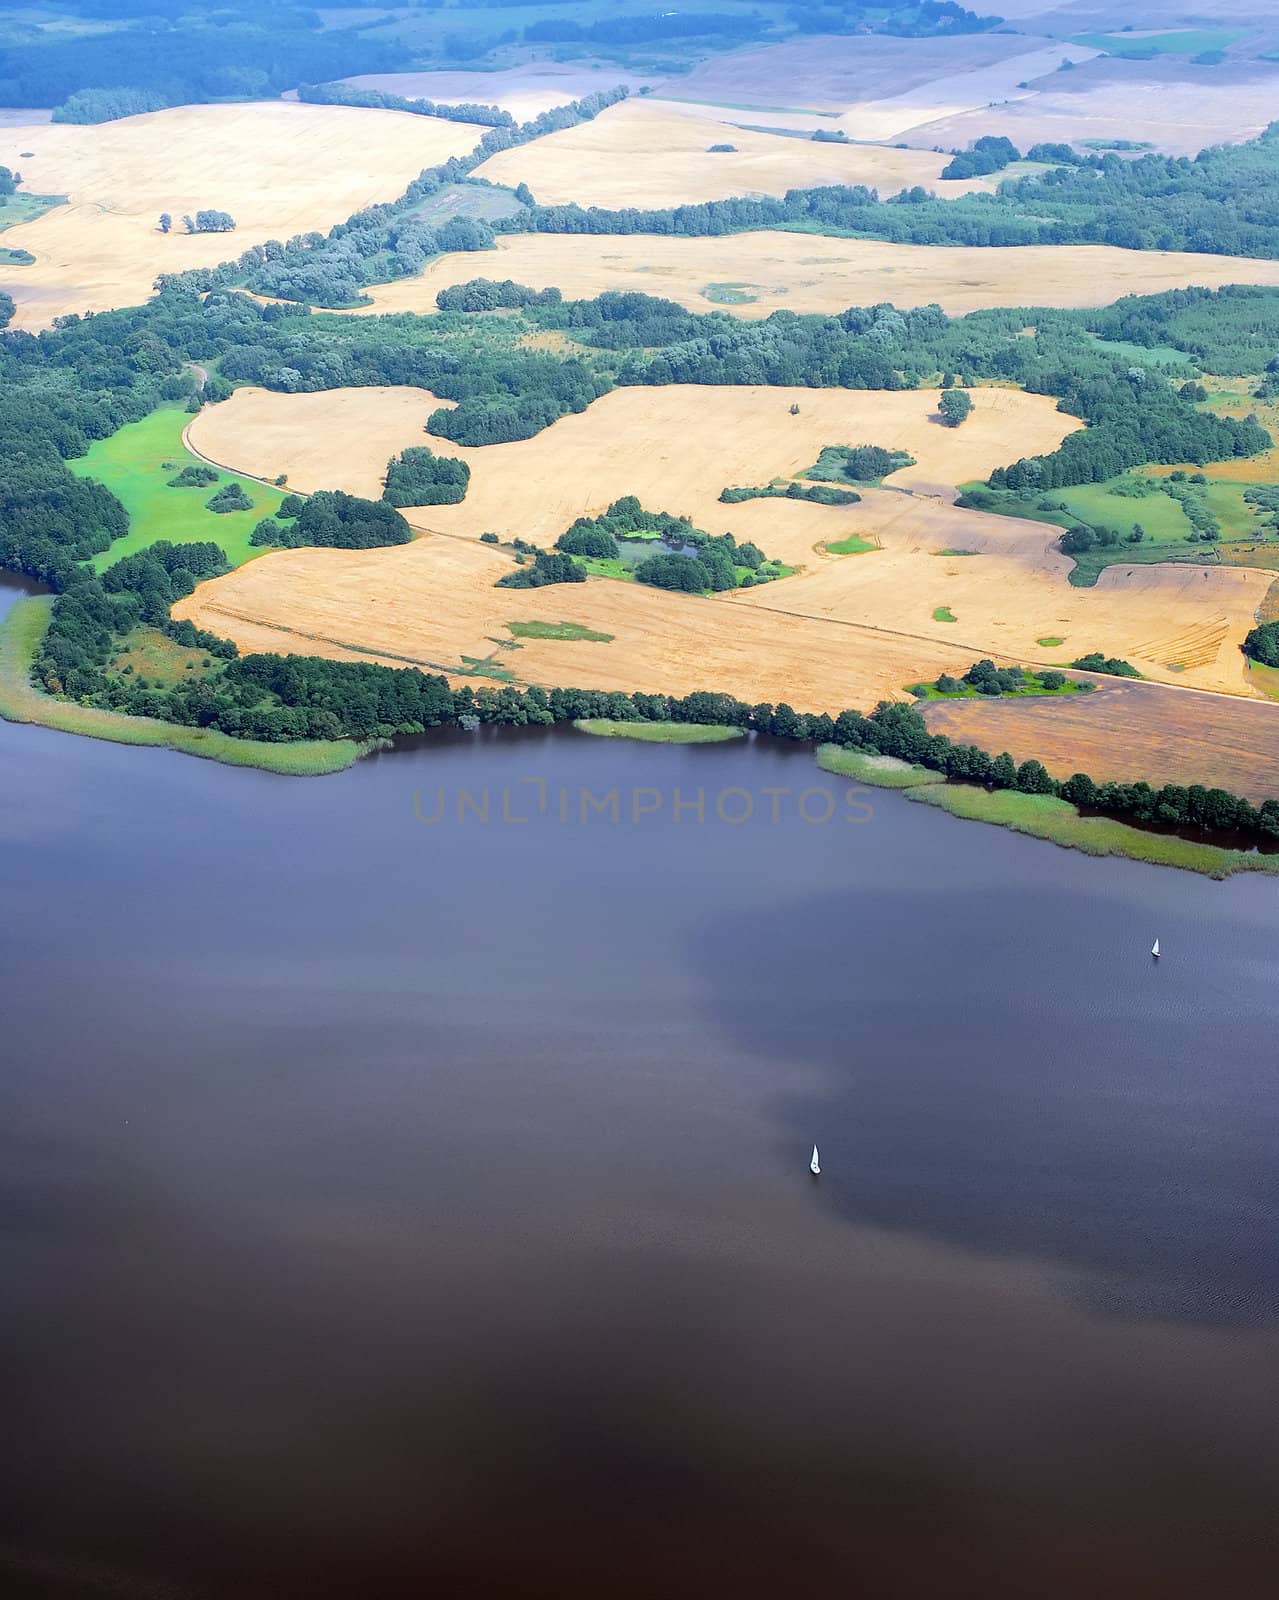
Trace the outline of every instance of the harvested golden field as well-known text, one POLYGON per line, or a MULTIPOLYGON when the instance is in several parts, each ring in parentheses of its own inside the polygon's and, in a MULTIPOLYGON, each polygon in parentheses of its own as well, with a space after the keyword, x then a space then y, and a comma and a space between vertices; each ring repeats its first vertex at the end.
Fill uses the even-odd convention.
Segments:
MULTIPOLYGON (((748 699, 788 700, 815 709, 867 705, 884 696, 900 697, 900 685, 923 668, 931 673, 965 665, 952 649, 769 612, 739 613, 712 600, 676 596, 609 579, 523 591, 497 589, 494 580, 510 568, 510 556, 473 541, 439 536, 384 551, 305 550, 274 553, 202 586, 173 612, 235 640, 244 650, 265 649, 459 672, 467 658, 513 675, 516 682, 681 693, 702 687, 730 691, 748 699), (525 639, 513 649, 508 621, 574 622, 614 636, 610 643, 525 639)), ((479 685, 494 679, 483 675, 465 679, 479 685)))
MULTIPOLYGON (((846 537, 862 507, 834 508, 777 500, 719 504, 720 490, 795 474, 814 463, 826 443, 877 443, 911 452, 918 464, 893 476, 892 484, 941 491, 1016 457, 1051 450, 1080 423, 1056 411, 1054 400, 1009 389, 980 389, 969 422, 957 430, 935 421, 936 391, 868 391, 676 385, 614 390, 579 415, 565 417, 530 440, 474 448, 432 441, 440 451, 466 459, 473 475, 463 503, 405 511, 419 528, 474 535, 488 530, 550 544, 578 515, 598 513, 621 494, 635 494, 650 508, 686 513, 705 530, 762 538, 767 553, 803 561, 817 541, 846 537)), ((401 387, 286 394, 247 388, 199 414, 187 432, 192 447, 211 460, 266 479, 285 472, 292 487, 306 491, 327 487, 376 496, 390 455, 422 439, 423 422, 439 403, 425 390, 401 387)), ((878 496, 894 507, 915 505, 915 499, 885 491, 878 496)))
POLYGON ((68 194, 70 203, 5 233, 6 245, 28 249, 37 259, 32 266, 7 269, 0 283, 17 301, 16 326, 42 326, 58 315, 139 303, 148 297, 157 273, 211 265, 235 256, 251 244, 313 229, 325 230, 360 207, 397 197, 422 168, 472 148, 482 130, 473 125, 388 112, 276 102, 182 107, 95 126, 52 124, 0 129, 0 164, 18 167, 32 192, 68 194), (234 233, 189 235, 181 230, 181 216, 206 207, 229 212, 239 225, 234 233), (176 232, 161 236, 156 224, 161 211, 172 214, 176 232))
MULTIPOLYGON (((471 485, 463 504, 406 511, 411 524, 436 535, 405 551, 274 554, 200 589, 182 613, 258 647, 277 629, 306 642, 276 647, 361 652, 452 666, 490 654, 504 619, 571 620, 618 636, 609 647, 537 640, 510 670, 545 682, 556 663, 606 674, 579 681, 634 688, 687 686, 708 640, 702 683, 751 696, 806 692, 813 706, 847 702, 855 683, 878 695, 935 672, 938 660, 963 668, 981 654, 1054 664, 1094 649, 1126 657, 1150 677, 1243 695, 1250 693, 1238 647, 1274 575, 1242 568, 1114 565, 1094 589, 1072 589, 1051 526, 956 509, 945 489, 1008 458, 1051 449, 1073 424, 1044 398, 1004 389, 977 389, 971 421, 951 431, 932 420, 934 393, 675 387, 619 390, 528 441, 471 449, 444 444, 471 465, 471 485), (705 601, 661 594, 619 581, 593 580, 582 588, 489 592, 510 556, 474 542, 482 530, 549 543, 578 515, 595 513, 623 493, 635 493, 650 508, 684 513, 710 532, 730 531, 803 571, 789 579, 705 601), (768 499, 723 506, 720 489, 794 474, 836 441, 908 448, 919 462, 850 508, 768 499), (854 535, 879 548, 861 555, 833 556, 825 547, 854 535)), ((222 465, 267 478, 286 471, 295 488, 341 487, 373 495, 389 455, 418 439, 435 400, 424 390, 383 388, 293 396, 248 389, 200 414, 189 431, 193 447, 222 465)))
POLYGON ((889 300, 904 308, 937 302, 951 315, 1000 306, 1042 305, 1080 307, 1107 304, 1125 294, 1148 293, 1196 285, 1210 287, 1239 282, 1279 285, 1279 262, 1188 253, 1125 250, 1099 245, 988 248, 908 245, 761 230, 716 238, 531 234, 499 238, 497 254, 453 253, 436 258, 420 276, 369 289, 372 312, 433 311, 439 289, 476 277, 511 278, 535 288, 559 287, 568 298, 589 298, 608 290, 639 291, 672 299, 693 311, 724 310, 745 317, 763 317, 778 309, 823 313, 889 300), (745 303, 719 304, 713 298, 718 285, 754 297, 745 303))
POLYGON ((1279 711, 1259 701, 1187 693, 1161 685, 1103 679, 1091 695, 1052 700, 936 701, 922 708, 930 729, 960 741, 972 741, 996 753, 1006 748, 1018 761, 1037 757, 1060 779, 1082 770, 1100 781, 1133 781, 1154 776, 1156 782, 1219 784, 1258 802, 1279 793, 1279 711))
POLYGON ((720 121, 708 119, 704 109, 634 97, 606 110, 594 120, 499 154, 483 164, 477 175, 512 187, 525 181, 541 204, 654 208, 747 195, 783 195, 788 188, 865 183, 887 196, 914 185, 932 186, 943 197, 994 187, 1000 177, 943 182, 938 178, 949 157, 919 150, 901 150, 889 146, 829 143, 752 131, 731 123, 750 114, 719 112, 720 121), (733 144, 734 151, 711 153, 709 146, 719 143, 733 144))
POLYGON ((875 554, 820 562, 785 582, 737 593, 724 602, 735 608, 782 608, 792 613, 953 641, 969 662, 982 654, 1057 665, 1094 649, 1129 659, 1147 677, 1242 695, 1251 694, 1239 646, 1275 575, 1248 568, 1156 565, 1108 567, 1094 588, 1074 588, 1067 583, 1071 562, 1055 548, 1057 530, 1048 525, 960 510, 942 499, 866 490, 863 503, 845 513, 848 526, 883 546, 875 554), (1041 647, 1040 638, 1061 638, 1061 647, 1041 647), (969 551, 967 555, 940 556, 942 550, 969 551))

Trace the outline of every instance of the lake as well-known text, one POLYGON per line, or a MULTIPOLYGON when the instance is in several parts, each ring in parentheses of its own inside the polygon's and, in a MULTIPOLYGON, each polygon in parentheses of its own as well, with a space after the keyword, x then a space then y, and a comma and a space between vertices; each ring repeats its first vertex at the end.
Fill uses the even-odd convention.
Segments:
POLYGON ((693 748, 641 746, 559 730, 424 737, 327 779, 297 780, 0 723, 1 1027, 0 1591, 7 1596, 278 1597, 778 1595, 1164 1600, 1270 1595, 1279 1549, 1279 983, 1279 885, 1247 876, 1225 883, 1067 852, 823 775, 805 750, 756 741, 693 748))

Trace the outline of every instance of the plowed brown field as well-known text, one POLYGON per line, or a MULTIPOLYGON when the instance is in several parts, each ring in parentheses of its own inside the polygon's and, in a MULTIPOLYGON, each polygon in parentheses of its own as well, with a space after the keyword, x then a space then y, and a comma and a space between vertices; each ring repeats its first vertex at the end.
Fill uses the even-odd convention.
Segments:
POLYGON ((1279 792, 1279 708, 1256 701, 1185 693, 1155 684, 1103 680, 1093 694, 1067 699, 934 702, 923 709, 930 728, 959 741, 971 741, 995 752, 1007 749, 1018 760, 1040 758, 1059 779, 1081 770, 1099 780, 1130 781, 1156 774, 1159 782, 1219 784, 1258 802, 1279 792))

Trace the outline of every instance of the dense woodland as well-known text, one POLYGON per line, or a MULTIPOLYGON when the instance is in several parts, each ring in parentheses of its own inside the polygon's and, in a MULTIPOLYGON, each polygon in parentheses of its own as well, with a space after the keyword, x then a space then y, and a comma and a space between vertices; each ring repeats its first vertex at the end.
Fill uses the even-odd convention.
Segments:
POLYGON ((354 29, 325 31, 316 12, 284 0, 261 0, 251 7, 241 1, 208 14, 184 0, 146 0, 132 8, 113 0, 108 6, 82 0, 71 9, 82 18, 114 22, 124 14, 128 25, 98 32, 71 29, 54 33, 11 31, 0 51, 0 105, 71 107, 71 114, 60 113, 60 120, 101 121, 163 106, 231 98, 268 98, 305 82, 318 82, 352 74, 394 70, 404 64, 404 51, 393 44, 376 42, 354 29))

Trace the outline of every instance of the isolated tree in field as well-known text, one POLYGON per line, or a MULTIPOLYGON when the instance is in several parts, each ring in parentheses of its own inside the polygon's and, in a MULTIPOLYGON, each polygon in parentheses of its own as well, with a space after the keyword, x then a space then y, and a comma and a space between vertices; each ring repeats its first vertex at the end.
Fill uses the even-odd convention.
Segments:
POLYGON ((941 392, 939 410, 946 426, 958 428, 969 415, 973 408, 971 398, 967 391, 959 388, 954 388, 941 392))
POLYGON ((166 213, 162 213, 159 218, 159 231, 164 234, 168 234, 171 231, 172 221, 170 214, 166 213))
POLYGON ((194 221, 194 232, 223 232, 235 230, 236 223, 228 212, 212 209, 197 210, 194 221))
POLYGON ((188 234, 193 234, 196 230, 195 223, 192 217, 188 214, 184 214, 182 219, 185 230, 188 234))
POLYGON ((797 402, 789 407, 789 414, 795 416, 800 414, 800 408, 797 402))

